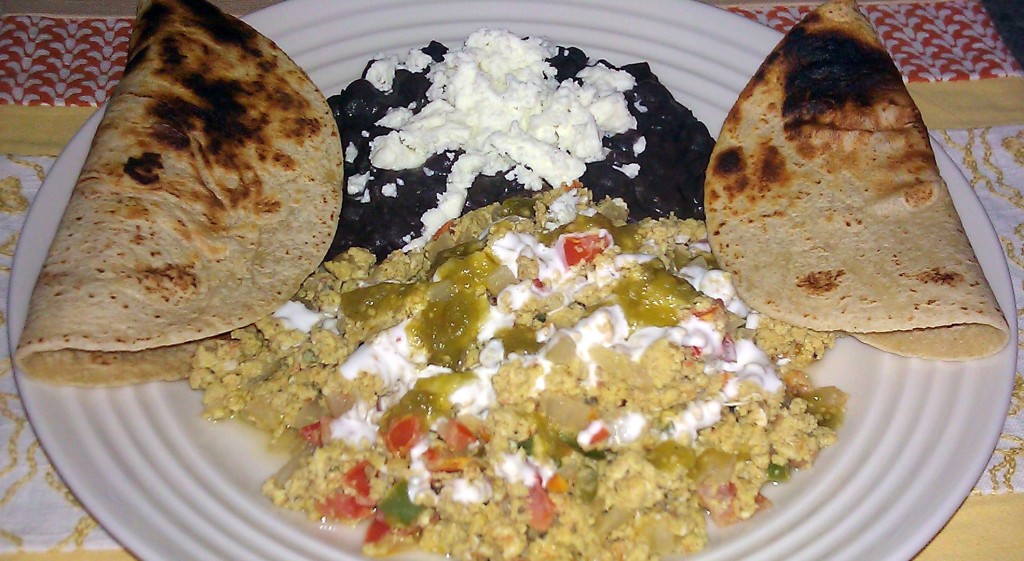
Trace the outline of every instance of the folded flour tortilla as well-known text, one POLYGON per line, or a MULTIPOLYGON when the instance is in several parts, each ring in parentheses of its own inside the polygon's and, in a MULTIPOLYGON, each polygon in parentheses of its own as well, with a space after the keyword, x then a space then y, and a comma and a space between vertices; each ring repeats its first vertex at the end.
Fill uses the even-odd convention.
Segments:
POLYGON ((184 378, 196 341, 243 326, 273 311, 290 297, 325 255, 337 225, 343 170, 339 133, 325 99, 306 75, 282 50, 244 23, 201 0, 143 0, 134 31, 124 77, 114 91, 33 293, 26 326, 14 359, 25 375, 51 382, 91 386, 184 378))
POLYGON ((741 94, 726 120, 709 163, 705 191, 709 240, 722 268, 732 272, 740 294, 752 307, 768 315, 815 330, 847 332, 876 347, 898 354, 936 359, 965 360, 991 355, 1007 345, 1009 331, 969 242, 938 170, 923 121, 890 57, 853 0, 835 0, 819 7, 791 30, 773 50, 741 94))

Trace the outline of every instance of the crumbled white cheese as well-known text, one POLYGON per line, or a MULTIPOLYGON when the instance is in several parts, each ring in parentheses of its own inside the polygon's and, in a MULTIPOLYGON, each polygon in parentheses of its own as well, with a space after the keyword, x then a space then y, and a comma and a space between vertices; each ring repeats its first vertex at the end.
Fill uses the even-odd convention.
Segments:
POLYGON ((398 107, 390 109, 383 117, 378 120, 376 124, 383 127, 394 129, 398 129, 405 125, 413 117, 413 113, 410 109, 403 107, 398 107))
POLYGON ((403 57, 391 55, 378 54, 373 62, 367 70, 365 78, 377 89, 385 93, 392 92, 393 84, 397 69, 404 69, 414 73, 422 71, 433 62, 432 58, 420 49, 412 49, 403 57))
POLYGON ((635 78, 626 71, 611 68, 602 64, 596 64, 580 70, 576 77, 582 80, 583 84, 595 87, 601 95, 605 95, 615 92, 626 92, 636 86, 635 78))
MULTIPOLYGON (((541 188, 543 181, 553 186, 574 181, 584 173, 586 163, 602 159, 606 152, 601 143, 604 136, 621 133, 637 126, 621 93, 636 85, 631 74, 601 65, 584 68, 579 74, 580 80, 557 81, 555 69, 545 60, 557 54, 557 47, 540 38, 521 38, 502 30, 483 29, 469 36, 463 46, 447 52, 442 62, 429 64, 427 74, 432 83, 426 94, 429 102, 415 115, 409 108, 391 109, 379 124, 395 129, 371 142, 370 161, 377 168, 397 170, 421 167, 429 156, 448 150, 462 150, 436 207, 424 214, 422 236, 405 247, 406 251, 418 247, 447 221, 460 215, 466 194, 477 174, 493 175, 510 169, 511 176, 533 191, 541 188)), ((396 57, 383 57, 371 66, 374 84, 387 85, 376 73, 410 64, 411 56, 404 62, 396 57)))
POLYGON ((640 165, 636 163, 629 163, 631 164, 615 165, 612 168, 622 173, 629 178, 632 179, 636 178, 639 174, 640 170, 640 165))
POLYGON ((375 60, 366 71, 365 75, 365 79, 371 83, 376 89, 386 93, 391 91, 396 71, 398 67, 398 56, 390 56, 378 55, 375 60))
POLYGON ((632 149, 635 156, 636 154, 637 156, 645 151, 647 144, 646 138, 642 136, 637 139, 637 141, 633 145, 632 149))
POLYGON ((482 479, 476 480, 469 480, 465 478, 456 478, 449 483, 445 488, 450 494, 450 498, 455 502, 462 504, 480 504, 490 500, 493 494, 492 488, 488 482, 482 479))
POLYGON ((643 434, 647 426, 647 419, 643 414, 635 412, 629 412, 613 420, 611 424, 612 444, 616 446, 620 446, 628 444, 638 440, 643 434))
POLYGON ((577 207, 579 200, 579 196, 577 191, 574 189, 565 192, 556 199, 548 206, 547 213, 547 219, 544 225, 545 230, 550 231, 573 221, 577 216, 577 207))
POLYGON ((370 177, 368 172, 362 174, 354 175, 348 179, 346 190, 349 195, 359 195, 365 192, 367 183, 370 177))

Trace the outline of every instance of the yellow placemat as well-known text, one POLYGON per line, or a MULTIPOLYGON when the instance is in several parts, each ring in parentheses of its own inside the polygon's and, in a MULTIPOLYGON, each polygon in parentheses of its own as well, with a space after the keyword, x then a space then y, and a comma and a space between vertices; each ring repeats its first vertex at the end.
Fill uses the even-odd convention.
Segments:
POLYGON ((916 557, 914 561, 1018 561, 1024 559, 1024 539, 1021 534, 1021 526, 1024 521, 1024 494, 1016 493, 1001 495, 971 496, 961 507, 953 518, 923 551, 916 557))
POLYGON ((0 105, 0 153, 31 156, 38 155, 57 155, 89 117, 96 111, 96 107, 68 107, 5 105, 0 105))
POLYGON ((927 126, 932 129, 953 129, 976 128, 1014 124, 1024 124, 1024 77, 1008 77, 982 80, 938 82, 912 82, 908 84, 908 89, 921 111, 927 126))

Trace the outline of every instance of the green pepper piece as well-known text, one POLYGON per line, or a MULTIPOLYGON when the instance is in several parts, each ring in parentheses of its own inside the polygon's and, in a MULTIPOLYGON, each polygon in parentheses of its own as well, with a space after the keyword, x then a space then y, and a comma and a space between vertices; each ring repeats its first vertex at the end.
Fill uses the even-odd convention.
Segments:
POLYGON ((808 395, 801 396, 808 401, 808 412, 815 416, 819 425, 836 430, 842 425, 845 414, 845 405, 848 395, 834 386, 828 386, 816 389, 808 395))
POLYGON ((689 470, 693 469, 696 463, 696 454, 692 447, 684 445, 673 440, 666 440, 658 444, 647 453, 647 460, 659 470, 672 472, 680 469, 689 470))
POLYGON ((559 437, 565 445, 574 451, 579 453, 590 459, 603 460, 607 458, 607 454, 604 450, 596 449, 586 450, 581 447, 576 439, 571 435, 560 432, 559 437))
POLYGON ((558 463, 563 458, 571 453, 573 449, 560 434, 543 415, 536 413, 535 420, 536 432, 520 445, 529 456, 535 458, 546 458, 551 459, 558 463))
POLYGON ((388 523, 394 525, 407 526, 411 525, 425 508, 412 502, 408 495, 408 482, 403 479, 398 482, 389 490, 378 504, 378 511, 382 513, 388 523))
POLYGON ((579 471, 574 483, 574 489, 577 493, 580 499, 587 503, 591 502, 596 498, 599 480, 599 473, 595 466, 588 465, 583 465, 579 471))
POLYGON ((496 213, 498 217, 516 216, 529 219, 535 218, 536 213, 535 204, 533 198, 523 197, 513 197, 506 200, 499 205, 496 213))
POLYGON ((790 477, 790 473, 788 465, 779 465, 774 463, 770 463, 767 470, 767 476, 770 481, 777 482, 784 482, 788 481, 790 477))

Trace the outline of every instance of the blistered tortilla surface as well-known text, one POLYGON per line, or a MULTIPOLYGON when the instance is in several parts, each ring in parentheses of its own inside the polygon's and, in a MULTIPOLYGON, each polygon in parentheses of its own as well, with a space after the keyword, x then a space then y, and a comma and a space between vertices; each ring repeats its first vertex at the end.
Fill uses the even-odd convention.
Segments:
POLYGON ((936 164, 925 126, 892 60, 853 0, 836 0, 819 7, 782 39, 747 85, 726 120, 709 164, 705 193, 710 243, 722 267, 732 272, 740 295, 755 309, 788 322, 816 330, 849 332, 880 348, 905 355, 963 361, 999 351, 1008 341, 1008 329, 973 251, 936 164))
POLYGON ((342 178, 342 154, 336 125, 324 98, 304 72, 273 43, 242 22, 199 0, 152 0, 141 4, 125 74, 112 95, 36 286, 16 359, 24 373, 44 380, 85 385, 106 385, 183 377, 187 373, 190 342, 249 324, 286 301, 323 257, 335 231, 342 178))

